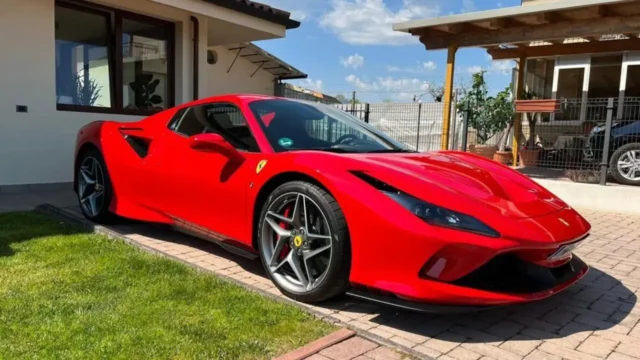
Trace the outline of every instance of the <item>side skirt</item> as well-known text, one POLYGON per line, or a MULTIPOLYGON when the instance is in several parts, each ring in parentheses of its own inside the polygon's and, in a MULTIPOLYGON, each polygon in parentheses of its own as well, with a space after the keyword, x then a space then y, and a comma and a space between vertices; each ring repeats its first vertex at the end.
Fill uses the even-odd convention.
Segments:
POLYGON ((227 251, 236 255, 252 260, 259 258, 257 254, 234 240, 228 239, 220 234, 199 226, 171 216, 174 221, 173 229, 175 230, 194 237, 217 244, 218 245, 227 251))

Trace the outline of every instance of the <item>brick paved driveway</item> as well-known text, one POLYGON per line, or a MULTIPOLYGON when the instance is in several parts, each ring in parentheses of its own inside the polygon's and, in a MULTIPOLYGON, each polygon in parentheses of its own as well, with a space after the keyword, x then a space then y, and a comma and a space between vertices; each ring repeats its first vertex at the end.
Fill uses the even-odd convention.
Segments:
MULTIPOLYGON (((640 287, 640 217, 590 211, 580 211, 593 225, 592 235, 577 252, 591 267, 591 271, 581 282, 555 297, 535 303, 495 309, 475 314, 455 315, 429 315, 406 312, 392 308, 381 307, 350 298, 341 299, 319 306, 302 305, 326 319, 343 323, 365 336, 396 347, 413 355, 426 358, 486 360, 535 359, 608 359, 613 360, 640 359, 640 306, 637 299, 640 287)), ((265 277, 259 262, 247 260, 228 253, 215 245, 150 225, 129 224, 111 227, 110 230, 126 235, 128 240, 151 251, 156 251, 232 279, 246 286, 264 291, 274 296, 282 296, 265 277)), ((63 211, 73 217, 80 217, 78 208, 67 208, 63 211)))

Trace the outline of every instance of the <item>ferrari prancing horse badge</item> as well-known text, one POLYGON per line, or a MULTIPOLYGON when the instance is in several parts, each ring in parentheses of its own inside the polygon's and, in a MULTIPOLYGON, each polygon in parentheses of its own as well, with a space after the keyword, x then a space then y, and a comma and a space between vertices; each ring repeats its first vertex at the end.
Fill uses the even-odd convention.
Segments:
POLYGON ((260 173, 267 163, 267 160, 263 160, 259 162, 257 166, 256 171, 257 174, 260 173))

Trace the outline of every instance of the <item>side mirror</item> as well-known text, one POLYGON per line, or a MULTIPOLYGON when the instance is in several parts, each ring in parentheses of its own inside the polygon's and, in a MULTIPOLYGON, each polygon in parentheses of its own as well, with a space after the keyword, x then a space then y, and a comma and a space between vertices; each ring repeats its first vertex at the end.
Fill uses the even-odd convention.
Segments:
POLYGON ((206 134, 201 134, 193 136, 189 138, 189 146, 193 149, 198 151, 219 153, 230 159, 237 159, 243 156, 219 134, 208 133, 206 134))

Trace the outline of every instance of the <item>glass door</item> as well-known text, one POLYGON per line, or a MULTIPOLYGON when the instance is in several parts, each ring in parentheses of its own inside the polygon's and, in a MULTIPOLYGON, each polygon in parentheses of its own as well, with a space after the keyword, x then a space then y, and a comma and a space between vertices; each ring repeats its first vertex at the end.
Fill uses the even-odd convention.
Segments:
POLYGON ((580 123, 586 119, 591 60, 590 56, 580 56, 578 57, 561 57, 557 58, 554 70, 553 84, 552 89, 552 99, 560 100, 561 111, 557 113, 551 114, 551 121, 574 121, 580 123))

